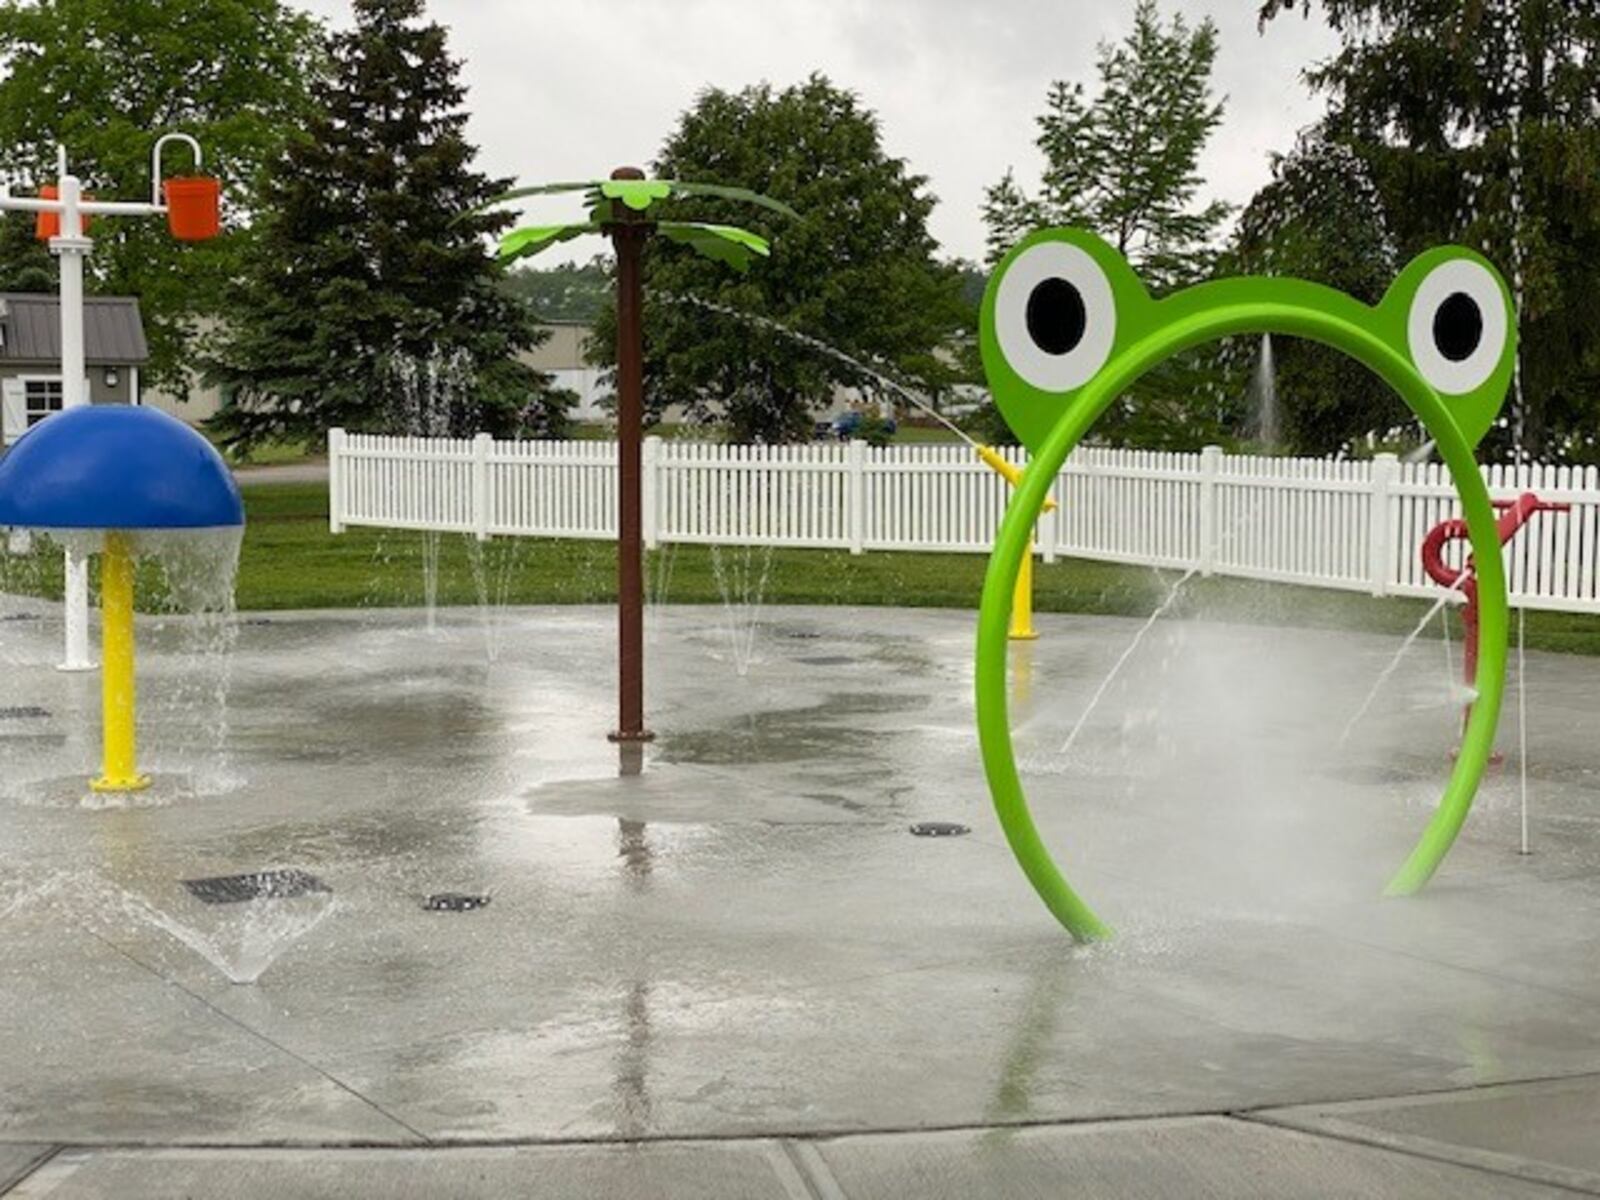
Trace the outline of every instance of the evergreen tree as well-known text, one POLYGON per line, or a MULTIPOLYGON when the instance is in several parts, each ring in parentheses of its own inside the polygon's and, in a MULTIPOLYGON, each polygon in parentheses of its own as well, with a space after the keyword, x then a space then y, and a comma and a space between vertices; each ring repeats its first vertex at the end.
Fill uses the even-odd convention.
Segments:
MULTIPOLYGON (((167 131, 185 131, 201 141, 206 171, 224 182, 225 234, 212 242, 187 245, 175 242, 159 218, 120 218, 98 222, 93 231, 97 246, 89 263, 91 290, 139 296, 153 356, 143 375, 148 382, 177 385, 200 320, 217 312, 221 291, 237 271, 242 251, 252 236, 246 220, 250 187, 260 167, 280 149, 288 130, 300 126, 310 107, 307 87, 320 45, 314 21, 279 0, 0 0, 0 173, 13 187, 30 192, 55 179, 57 143, 67 146, 71 167, 90 193, 109 199, 146 199, 150 193, 150 150, 156 137, 167 131)), ((55 291, 55 266, 31 240, 32 217, 0 218, 0 279, 55 291)), ((190 171, 187 153, 175 146, 165 165, 172 174, 190 171)))
POLYGON ((52 257, 45 244, 36 239, 34 221, 12 213, 8 219, 0 219, 0 292, 27 292, 56 293, 58 286, 57 271, 52 257))
MULTIPOLYGON (((1179 15, 1164 25, 1153 0, 1140 0, 1133 14, 1133 29, 1122 42, 1101 44, 1097 62, 1098 87, 1092 98, 1081 82, 1057 81, 1051 85, 1036 141, 1045 161, 1039 192, 1029 195, 1010 171, 986 192, 983 208, 991 266, 1028 232, 1046 226, 1073 225, 1093 230, 1117 248, 1155 294, 1204 278, 1214 264, 1214 242, 1229 211, 1225 203, 1200 201, 1199 155, 1223 117, 1223 104, 1211 97, 1210 80, 1217 49, 1216 29, 1208 19, 1192 29, 1179 15)), ((1169 360, 1118 400, 1096 426, 1096 436, 1114 443, 1173 449, 1188 449, 1220 437, 1231 416, 1219 390, 1214 350, 1201 350, 1169 360)))
MULTIPOLYGON (((1322 134, 1358 156, 1374 180, 1402 260, 1440 242, 1459 242, 1482 250, 1510 279, 1520 305, 1520 377, 1506 427, 1491 432, 1486 453, 1500 457, 1516 442, 1535 457, 1600 462, 1600 278, 1600 124, 1595 123, 1595 96, 1600 93, 1600 6, 1589 0, 1324 0, 1322 10, 1343 41, 1338 53, 1306 76, 1330 98, 1322 134)), ((1297 6, 1292 0, 1265 0, 1261 12, 1263 23, 1297 6)), ((1340 217, 1329 211, 1321 237, 1337 242, 1340 217)))
POLYGON ((214 423, 226 440, 246 451, 262 441, 320 439, 331 426, 460 435, 480 429, 502 435, 559 433, 570 397, 515 357, 544 340, 527 305, 504 289, 501 265, 489 252, 487 238, 509 224, 510 213, 473 211, 509 186, 471 169, 477 151, 467 142, 458 63, 447 55, 445 29, 423 20, 423 0, 354 0, 354 27, 329 40, 325 108, 266 171, 260 198, 262 229, 207 372, 230 398, 214 423))
MULTIPOLYGON (((683 247, 657 240, 646 257, 646 405, 654 415, 679 404, 695 417, 723 422, 734 441, 779 441, 810 436, 814 410, 831 403, 836 387, 854 387, 892 403, 897 397, 872 372, 907 378, 935 393, 955 376, 941 350, 971 322, 958 271, 935 261, 935 244, 926 223, 935 202, 923 178, 883 150, 877 117, 822 75, 778 92, 764 84, 733 93, 712 89, 701 94, 663 147, 653 173, 659 177, 723 182, 754 189, 797 209, 798 219, 748 209, 734 202, 695 198, 694 219, 743 223, 772 241, 771 255, 739 276, 683 247), (773 322, 868 364, 865 372, 764 322, 773 322)), ((614 355, 614 312, 609 304, 596 329, 594 350, 602 363, 614 355)))

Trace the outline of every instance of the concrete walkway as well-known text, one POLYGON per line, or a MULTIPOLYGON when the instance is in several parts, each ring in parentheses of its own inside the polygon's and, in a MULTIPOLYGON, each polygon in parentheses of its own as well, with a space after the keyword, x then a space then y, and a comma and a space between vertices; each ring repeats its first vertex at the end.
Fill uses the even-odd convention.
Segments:
POLYGON ((1521 856, 1518 759, 1492 784, 1438 881, 1412 902, 1376 898, 1437 802, 1456 722, 1441 645, 1420 644, 1343 746, 1339 732, 1397 646, 1393 639, 1194 622, 1158 627, 1073 744, 1060 747, 1138 622, 1046 615, 1040 642, 1017 648, 1013 723, 1038 822, 1072 880, 1120 933, 1109 945, 1072 947, 1029 891, 992 819, 970 728, 970 613, 675 607, 652 612, 650 712, 660 735, 637 776, 620 774, 610 726, 610 613, 589 609, 446 612, 432 635, 418 613, 298 614, 243 622, 230 660, 203 652, 233 635, 171 620, 142 627, 145 757, 158 785, 129 805, 100 807, 86 797, 99 680, 51 670, 59 630, 48 608, 4 599, 0 619, 0 1194, 11 1196, 581 1196, 585 1197, 1526 1196, 1600 1192, 1600 771, 1594 716, 1600 663, 1530 655, 1530 856, 1521 856), (971 827, 964 837, 916 838, 908 827, 937 819, 971 827))

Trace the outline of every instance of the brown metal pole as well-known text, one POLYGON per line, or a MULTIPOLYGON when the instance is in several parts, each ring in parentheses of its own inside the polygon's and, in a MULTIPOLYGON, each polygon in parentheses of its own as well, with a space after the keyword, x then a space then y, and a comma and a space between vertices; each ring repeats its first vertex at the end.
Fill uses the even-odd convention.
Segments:
MULTIPOLYGON (((616 743, 647 742, 655 736, 644 727, 643 698, 644 660, 643 614, 642 479, 641 461, 643 401, 642 255, 649 225, 620 203, 616 208, 617 221, 609 227, 617 258, 617 415, 619 463, 618 572, 619 726, 609 737, 616 743)), ((644 178, 638 168, 620 168, 611 175, 615 179, 644 178)))

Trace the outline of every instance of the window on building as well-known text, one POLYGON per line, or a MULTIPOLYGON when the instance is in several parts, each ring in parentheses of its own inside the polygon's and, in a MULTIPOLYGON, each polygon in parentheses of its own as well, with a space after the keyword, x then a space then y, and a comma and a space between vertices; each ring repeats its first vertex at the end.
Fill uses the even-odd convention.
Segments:
POLYGON ((63 388, 60 379, 32 379, 25 382, 25 397, 27 424, 30 428, 51 414, 61 411, 63 407, 63 388))

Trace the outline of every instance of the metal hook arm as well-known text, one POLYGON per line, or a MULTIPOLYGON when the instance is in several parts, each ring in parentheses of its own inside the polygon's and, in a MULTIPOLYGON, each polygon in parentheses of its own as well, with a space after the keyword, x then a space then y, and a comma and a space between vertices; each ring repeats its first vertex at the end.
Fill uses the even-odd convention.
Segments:
POLYGON ((164 148, 169 142, 178 141, 184 143, 192 152, 194 169, 197 173, 203 166, 203 155, 201 147, 197 140, 188 134, 180 133, 168 133, 157 139, 152 150, 152 204, 159 208, 164 207, 161 196, 162 172, 162 156, 164 148))

